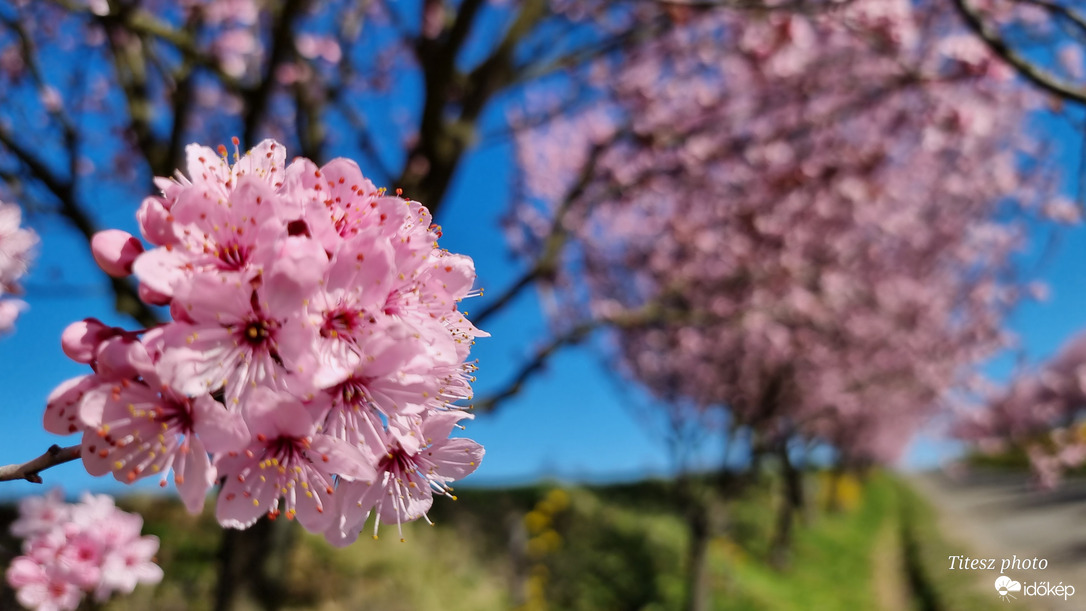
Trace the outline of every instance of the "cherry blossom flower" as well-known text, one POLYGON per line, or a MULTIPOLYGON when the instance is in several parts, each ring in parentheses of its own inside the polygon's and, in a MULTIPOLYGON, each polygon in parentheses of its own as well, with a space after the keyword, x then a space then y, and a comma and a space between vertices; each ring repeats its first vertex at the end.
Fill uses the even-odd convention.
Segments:
POLYGON ((40 610, 75 610, 86 594, 92 594, 97 601, 104 602, 117 592, 131 593, 138 584, 154 584, 161 581, 163 573, 153 560, 160 544, 155 536, 140 536, 143 518, 117 509, 109 496, 84 494, 81 503, 70 504, 62 502, 59 490, 53 490, 45 497, 29 497, 20 502, 20 516, 12 526, 12 533, 23 538, 22 554, 13 560, 6 573, 8 582, 16 591, 16 597, 24 607, 40 610))
POLYGON ((27 272, 38 237, 32 230, 21 227, 21 210, 17 205, 0 202, 0 333, 10 330, 19 314, 27 305, 20 300, 8 297, 22 293, 18 281, 27 272))
POLYGON ((460 411, 428 412, 419 428, 421 434, 417 442, 409 445, 375 427, 370 428, 383 450, 375 481, 348 482, 341 484, 339 497, 341 521, 326 532, 326 538, 335 545, 347 545, 356 540, 363 525, 370 514, 375 514, 374 538, 381 521, 394 523, 398 526, 425 516, 433 501, 434 493, 454 498, 449 483, 465 476, 476 469, 484 454, 482 446, 468 439, 448 437, 456 422, 468 416, 460 411))
MULTIPOLYGON (((49 397, 44 418, 45 429, 59 434, 82 433, 81 455, 88 472, 128 482, 156 475, 165 486, 171 475, 189 511, 199 512, 208 490, 221 483, 215 514, 224 526, 244 529, 266 514, 299 520, 304 527, 320 534, 347 522, 340 515, 339 489, 385 477, 387 446, 414 457, 425 445, 443 461, 445 442, 456 448, 470 443, 471 468, 443 467, 431 479, 439 489, 474 470, 483 453, 475 442, 446 440, 453 427, 433 424, 467 417, 460 401, 470 400, 475 364, 467 360, 474 339, 484 335, 457 309, 459 300, 475 295, 472 259, 444 251, 436 245, 440 232, 424 206, 378 190, 350 160, 336 159, 320 168, 305 158, 286 163, 283 145, 267 140, 243 155, 191 144, 187 149, 187 173, 155 181, 162 194, 145 200, 137 216, 149 249, 125 232, 105 231, 94 239, 95 260, 113 276, 133 275, 140 281, 140 296, 150 303, 169 306, 172 320, 149 330, 126 331, 89 319, 72 324, 61 338, 65 353, 95 372, 63 383, 49 397)), ((419 511, 398 516, 400 523, 419 517, 419 511)))
POLYGON ((269 388, 259 388, 252 407, 247 413, 254 441, 242 451, 219 454, 216 459, 222 471, 229 474, 219 498, 216 514, 222 525, 244 528, 254 523, 259 516, 269 512, 279 515, 279 498, 283 499, 283 512, 289 520, 296 515, 303 526, 314 532, 321 532, 333 518, 331 498, 334 492, 334 476, 348 480, 372 480, 374 476, 373 460, 364 454, 359 447, 318 432, 316 422, 298 401, 281 398, 269 388))

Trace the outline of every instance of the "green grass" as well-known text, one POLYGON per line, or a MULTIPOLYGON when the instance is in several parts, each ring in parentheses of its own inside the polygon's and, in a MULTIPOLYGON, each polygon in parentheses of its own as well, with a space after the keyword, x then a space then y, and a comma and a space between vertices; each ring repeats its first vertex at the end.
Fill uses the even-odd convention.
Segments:
MULTIPOLYGON (((276 576, 261 584, 241 609, 253 609, 262 588, 284 609, 411 611, 561 610, 566 611, 666 611, 682 608, 688 531, 669 482, 649 481, 635 484, 566 488, 548 484, 503 490, 463 490, 457 503, 440 498, 431 514, 436 526, 414 523, 404 527, 405 542, 400 541, 395 526, 382 528, 380 540, 364 537, 344 550, 335 548, 289 523, 273 532, 294 542, 274 547, 266 556, 276 576)), ((812 505, 797 528, 790 560, 785 569, 772 569, 767 561, 776 505, 772 482, 760 484, 741 496, 716 505, 723 530, 709 544, 709 571, 713 610, 917 609, 925 591, 947 609, 985 608, 991 601, 944 567, 943 546, 930 509, 890 475, 874 474, 847 510, 823 511, 817 490, 808 490, 812 505), (912 560, 914 579, 909 581, 906 560, 912 560)), ((130 498, 121 504, 145 515, 145 531, 163 540, 159 558, 167 579, 156 588, 141 587, 133 596, 113 601, 105 608, 120 611, 154 608, 164 611, 212 609, 221 531, 210 515, 189 516, 178 503, 162 499, 130 498)))
POLYGON ((883 551, 875 548, 880 533, 894 517, 892 486, 886 478, 877 477, 869 481, 860 505, 847 511, 817 513, 797 530, 791 561, 785 570, 773 570, 762 558, 748 554, 726 541, 716 543, 714 558, 715 610, 762 609, 873 609, 881 606, 873 591, 872 558, 883 551))

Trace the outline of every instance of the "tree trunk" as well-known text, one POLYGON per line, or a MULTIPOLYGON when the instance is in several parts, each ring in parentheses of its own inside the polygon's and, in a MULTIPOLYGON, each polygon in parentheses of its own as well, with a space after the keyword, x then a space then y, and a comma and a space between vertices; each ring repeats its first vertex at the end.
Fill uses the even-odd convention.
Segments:
POLYGON ((781 476, 782 496, 777 515, 777 520, 770 555, 771 564, 778 569, 787 567, 792 545, 794 526, 795 521, 804 504, 804 495, 802 479, 802 474, 793 464, 788 454, 787 442, 783 442, 778 449, 778 455, 781 465, 781 476))
POLYGON ((707 611, 709 607, 708 558, 708 549, 711 536, 708 512, 704 502, 688 492, 684 495, 687 506, 685 514, 689 535, 689 542, 686 569, 686 601, 684 607, 685 611, 707 611))
POLYGON ((296 537, 296 528, 293 522, 285 519, 273 520, 263 517, 249 529, 243 530, 224 528, 219 553, 219 581, 216 588, 215 611, 231 611, 256 608, 265 611, 278 611, 284 603, 286 591, 285 582, 290 556, 296 537))

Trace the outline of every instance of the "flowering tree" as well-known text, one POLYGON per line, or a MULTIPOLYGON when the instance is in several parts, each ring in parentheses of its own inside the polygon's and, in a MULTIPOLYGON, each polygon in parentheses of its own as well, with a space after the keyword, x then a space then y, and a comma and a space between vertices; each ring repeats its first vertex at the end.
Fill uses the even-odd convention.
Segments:
POLYGON ((974 405, 961 409, 951 429, 957 437, 972 443, 982 453, 992 454, 1024 450, 1040 486, 1051 487, 1058 483, 1064 471, 1086 463, 1086 437, 1082 428, 1082 411, 1086 404, 1086 391, 1083 387, 1083 368, 1086 363, 1086 338, 1080 335, 1069 340, 1056 356, 1033 371, 1020 372, 1006 388, 988 392, 983 406, 974 405))
POLYGON ((787 528, 800 481, 790 466, 789 440, 829 444, 847 464, 891 461, 970 366, 1002 345, 1001 315, 1023 295, 1008 275, 1008 256, 1019 242, 1020 229, 1006 220, 1010 208, 1074 217, 1065 203, 1048 204, 1034 145, 1020 134, 1024 117, 1035 102, 1012 78, 1012 71, 957 23, 946 7, 857 0, 837 11, 813 15, 770 13, 758 18, 730 10, 686 17, 683 26, 632 51, 629 61, 607 71, 608 95, 598 105, 527 135, 519 143, 527 193, 514 229, 528 256, 544 257, 556 225, 575 246, 553 265, 553 284, 563 300, 554 317, 560 333, 579 333, 579 320, 614 320, 614 356, 623 371, 671 408, 673 422, 724 409, 725 435, 746 434, 753 452, 778 455, 788 488, 782 527, 787 528))
MULTIPOLYGON (((390 2, 58 0, 10 3, 0 14, 0 196, 64 215, 86 237, 118 296, 118 306, 147 330, 131 332, 84 320, 65 333, 66 352, 95 372, 63 386, 49 399, 49 430, 83 435, 78 452, 90 470, 125 480, 172 473, 187 506, 197 508, 216 476, 231 474, 216 509, 222 523, 241 527, 267 511, 280 511, 342 543, 356 537, 366 510, 398 522, 421 515, 433 491, 469 471, 481 449, 445 438, 463 413, 444 404, 470 394, 465 346, 478 331, 446 306, 470 291, 470 263, 435 250, 429 215, 438 215, 457 170, 474 144, 519 134, 517 161, 530 197, 510 215, 515 247, 526 256, 525 272, 474 318, 479 323, 528 287, 557 288, 556 335, 495 400, 508 396, 558 348, 606 324, 617 329, 615 355, 629 374, 689 415, 726 408, 728 427, 749 431, 777 451, 794 438, 832 444, 852 461, 886 459, 901 449, 900 425, 918 423, 961 367, 999 343, 999 314, 1019 297, 999 274, 1016 236, 995 215, 1000 204, 1038 199, 1018 164, 1038 152, 1013 136, 1029 102, 1009 78, 1010 70, 936 4, 911 1, 675 2, 567 0, 390 2), (164 192, 140 208, 140 226, 151 251, 126 233, 97 232, 95 197, 136 203, 153 183, 164 192), (234 132, 256 153, 230 160, 186 142, 215 140, 234 132), (360 159, 366 174, 428 204, 429 211, 381 193, 337 155, 360 159), (382 298, 351 287, 377 281, 402 285, 382 298), (333 484, 338 500, 330 522, 320 484, 333 484), (439 439, 425 451, 451 460, 425 465, 419 438, 439 439), (338 200, 376 203, 373 213, 338 208, 338 200), (315 161, 286 165, 286 146, 315 161), (157 179, 184 165, 188 175, 175 183, 157 179), (170 432, 161 443, 145 440, 154 425, 170 432), (275 488, 250 477, 275 470, 275 488), (275 220, 232 235, 264 214, 275 220), (158 305, 169 304, 171 320, 161 326, 158 305), (201 217, 208 200, 228 203, 201 217)), ((12 473, 35 476, 38 468, 76 455, 58 447, 12 473)))
MULTIPOLYGON (((715 12, 648 44, 611 76, 611 101, 526 136, 520 144, 529 196, 520 211, 519 240, 530 253, 545 248, 546 219, 559 223, 578 248, 557 271, 556 284, 568 298, 560 315, 577 320, 613 317, 621 323, 617 353, 628 371, 662 398, 681 398, 699 406, 727 403, 734 424, 826 438, 844 437, 852 416, 869 421, 871 396, 884 396, 887 415, 905 405, 926 406, 956 380, 960 370, 1001 343, 1000 315, 1022 292, 1006 281, 1006 256, 1019 242, 1019 230, 1002 220, 1011 201, 1027 208, 1046 200, 1040 182, 1027 177, 1020 160, 1037 150, 1017 129, 1033 101, 1010 78, 1011 72, 940 9, 915 10, 909 3, 853 2, 844 10, 812 17, 777 13, 755 20, 741 13, 715 12)), ((900 443, 857 449, 858 454, 885 460, 901 450, 900 443)), ((1075 215, 1061 200, 1039 210, 1048 216, 1075 215)))

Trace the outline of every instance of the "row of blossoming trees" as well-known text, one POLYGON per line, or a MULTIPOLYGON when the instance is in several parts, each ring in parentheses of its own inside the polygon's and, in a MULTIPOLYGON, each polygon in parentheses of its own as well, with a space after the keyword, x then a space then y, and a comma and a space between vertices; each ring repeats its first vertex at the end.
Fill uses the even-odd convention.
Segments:
MULTIPOLYGON (((1008 256, 1019 244, 1022 229, 1007 221, 1009 208, 1072 220, 1078 215, 1070 204, 1049 197, 1052 178, 1039 165, 1024 169, 1021 158, 1038 152, 1024 132, 1024 117, 1035 101, 977 38, 957 26, 949 7, 898 2, 853 2, 838 10, 814 15, 775 13, 757 21, 740 12, 723 11, 698 19, 643 46, 608 74, 608 100, 528 134, 518 144, 528 175, 522 241, 530 254, 546 248, 548 228, 557 221, 578 245, 554 280, 566 298, 555 322, 614 319, 613 356, 626 374, 639 381, 672 412, 672 422, 716 424, 729 445, 743 439, 753 455, 778 455, 787 487, 780 531, 787 534, 791 507, 803 497, 789 456, 796 445, 831 445, 844 465, 897 459, 914 430, 943 405, 949 390, 967 382, 971 367, 1005 344, 1001 316, 1025 295, 1009 275, 1008 256)), ((693 518, 694 537, 705 528, 693 518)))
MULTIPOLYGON (((508 208, 507 229, 525 273, 485 303, 477 324, 535 285, 556 296, 550 336, 488 408, 512 394, 555 350, 604 326, 612 330, 606 354, 658 400, 675 430, 693 425, 730 439, 745 438, 751 459, 774 453, 788 472, 794 443, 832 446, 843 464, 890 461, 974 364, 1003 345, 1002 315, 1024 296, 1007 263, 1022 235, 1014 220, 1033 213, 1073 221, 1077 210, 1052 197, 1053 173, 1024 125, 1042 98, 1013 75, 1069 102, 1080 102, 1082 15, 1061 2, 893 0, 724 2, 460 1, 385 2, 56 0, 0 7, 0 198, 64 216, 86 237, 118 298, 118 308, 146 328, 135 333, 85 320, 64 334, 66 354, 95 372, 56 389, 44 414, 48 431, 84 435, 77 453, 89 471, 128 481, 171 472, 187 507, 196 511, 222 476, 216 514, 226 526, 247 526, 264 514, 282 512, 339 543, 355 539, 368 512, 397 523, 422 515, 432 492, 475 469, 482 448, 448 437, 470 395, 467 347, 478 332, 455 307, 475 279, 471 261, 436 248, 440 230, 431 224, 464 160, 478 141, 513 141, 522 189, 508 208), (96 192, 139 214, 139 229, 151 249, 125 233, 98 233, 96 192), (220 140, 238 133, 244 156, 186 144, 220 140), (1042 36, 1053 42, 1047 54, 1024 56, 1016 43, 1042 36), (401 189, 411 200, 389 196, 373 183, 401 189), (284 147, 311 160, 289 162, 284 147)), ((16 472, 35 478, 42 462, 16 472)))

